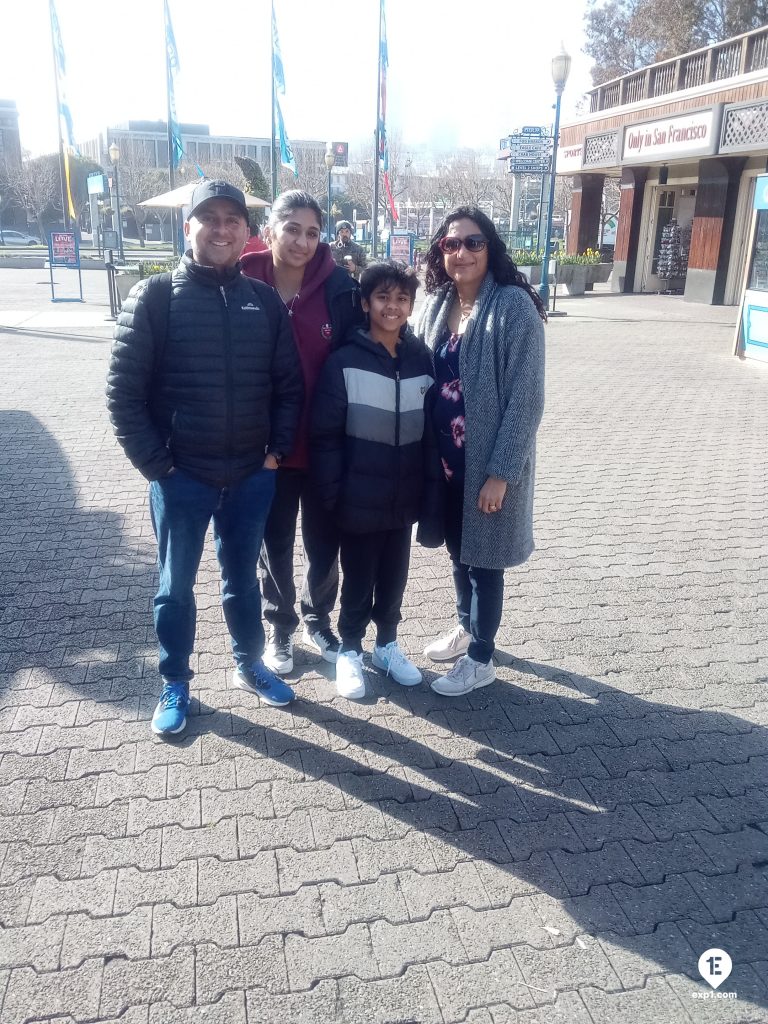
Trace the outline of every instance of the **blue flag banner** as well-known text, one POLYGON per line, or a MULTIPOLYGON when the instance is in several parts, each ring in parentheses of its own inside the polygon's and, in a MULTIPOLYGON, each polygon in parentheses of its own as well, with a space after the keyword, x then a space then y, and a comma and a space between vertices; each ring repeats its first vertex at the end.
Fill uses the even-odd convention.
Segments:
POLYGON ((166 43, 166 60, 168 109, 172 148, 170 158, 174 169, 180 165, 184 152, 180 129, 177 118, 175 100, 175 84, 176 76, 180 70, 179 58, 169 10, 168 0, 164 0, 165 31, 166 43))
POLYGON ((66 96, 66 61, 60 27, 54 1, 49 0, 49 10, 53 47, 56 84, 58 100, 59 133, 63 154, 64 175, 66 187, 66 196, 62 196, 62 202, 66 204, 70 218, 76 216, 71 187, 70 156, 80 154, 74 138, 73 120, 66 96))
POLYGON ((59 101, 59 114, 61 125, 61 136, 65 144, 75 155, 80 155, 74 139, 73 121, 66 95, 66 62, 61 33, 54 0, 49 0, 49 6, 54 54, 55 69, 59 101))
POLYGON ((272 2, 271 16, 272 24, 272 66, 276 116, 280 150, 280 161, 282 165, 293 171, 294 178, 298 179, 298 171, 294 154, 286 132, 282 110, 278 95, 285 95, 285 77, 283 61, 280 49, 274 5, 272 2))
POLYGON ((383 172, 383 179, 385 190, 393 221, 397 223, 398 219, 389 178, 389 153, 386 134, 387 75, 388 63, 388 49, 386 31, 385 0, 380 0, 380 33, 381 41, 379 57, 379 102, 380 116, 378 128, 379 134, 379 155, 380 167, 383 172))

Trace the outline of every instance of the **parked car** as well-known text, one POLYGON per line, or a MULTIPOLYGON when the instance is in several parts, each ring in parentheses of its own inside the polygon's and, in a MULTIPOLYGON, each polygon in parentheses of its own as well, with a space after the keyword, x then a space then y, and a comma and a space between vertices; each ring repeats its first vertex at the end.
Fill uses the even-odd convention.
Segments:
POLYGON ((26 233, 13 229, 3 229, 0 239, 0 244, 4 244, 7 246, 22 246, 41 245, 40 239, 26 233))

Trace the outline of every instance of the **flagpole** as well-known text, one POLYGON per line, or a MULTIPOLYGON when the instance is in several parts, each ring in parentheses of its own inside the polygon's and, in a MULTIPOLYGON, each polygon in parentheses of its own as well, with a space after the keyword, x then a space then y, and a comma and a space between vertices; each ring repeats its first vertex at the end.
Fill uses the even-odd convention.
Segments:
MULTIPOLYGON (((169 189, 173 190, 175 186, 175 176, 174 159, 175 149, 173 132, 174 108, 171 91, 172 87, 172 71, 168 37, 170 20, 170 12, 168 8, 168 0, 164 0, 163 8, 165 49, 166 77, 167 121, 168 162, 169 184, 169 189)), ((179 255, 178 211, 172 207, 171 217, 172 250, 174 257, 179 255)))
POLYGON ((272 0, 271 7, 270 35, 271 41, 271 113, 270 158, 271 192, 273 203, 277 197, 277 171, 276 148, 276 126, 275 113, 276 101, 275 78, 275 39, 274 27, 275 23, 274 0, 272 0))
POLYGON ((380 135, 382 56, 382 16, 384 0, 380 0, 379 9, 377 64, 378 71, 377 78, 377 99, 374 162, 372 214, 372 258, 376 260, 378 245, 378 214, 379 192, 380 147, 381 139, 380 135))
POLYGON ((67 232, 70 228, 69 212, 65 185, 65 163, 63 138, 61 128, 61 105, 59 89, 59 72, 53 21, 52 16, 52 3, 49 7, 49 16, 54 67, 54 76, 56 99, 57 125, 59 144, 59 170, 61 201, 64 227, 67 232))

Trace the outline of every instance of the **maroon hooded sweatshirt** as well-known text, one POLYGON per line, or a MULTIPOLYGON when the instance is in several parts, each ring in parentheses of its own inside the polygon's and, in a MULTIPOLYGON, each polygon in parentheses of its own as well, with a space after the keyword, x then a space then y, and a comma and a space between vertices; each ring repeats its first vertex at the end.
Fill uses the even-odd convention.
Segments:
MULTIPOLYGON (((308 440, 309 420, 314 390, 323 365, 331 350, 332 333, 330 317, 326 302, 324 284, 337 266, 327 243, 319 243, 315 254, 307 265, 299 293, 286 307, 290 313, 290 320, 302 367, 304 382, 304 401, 293 451, 281 464, 286 467, 308 469, 308 440)), ((243 274, 275 287, 274 270, 271 251, 244 254, 241 258, 243 274)))

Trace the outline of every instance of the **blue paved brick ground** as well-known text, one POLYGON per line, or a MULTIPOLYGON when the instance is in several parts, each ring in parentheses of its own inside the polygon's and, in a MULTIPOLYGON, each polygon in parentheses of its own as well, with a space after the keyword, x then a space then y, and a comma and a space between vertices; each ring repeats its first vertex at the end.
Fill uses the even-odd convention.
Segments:
MULTIPOLYGON (((466 699, 447 701, 423 686, 406 692, 370 670, 367 700, 342 702, 315 656, 299 647, 294 682, 300 699, 290 712, 261 708, 226 682, 230 665, 211 550, 201 568, 194 716, 189 736, 174 746, 155 742, 147 725, 158 692, 150 611, 155 558, 143 484, 113 444, 102 409, 108 346, 103 306, 50 307, 42 273, 3 271, 0 277, 0 502, 0 999, 2 1024, 55 1021, 395 1024, 585 1024, 768 1021, 768 545, 768 368, 730 358, 733 313, 666 298, 592 296, 563 302, 570 315, 548 327, 548 402, 539 451, 536 556, 508 576, 499 683, 466 699), (709 946, 727 949, 735 966, 723 990, 739 999, 704 1001, 696 960, 709 946)), ((451 587, 445 556, 415 550, 401 640, 414 653, 451 622, 451 587)), ((100 278, 88 276, 88 298, 100 300, 100 278)))

